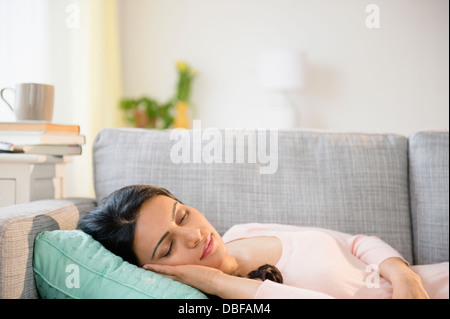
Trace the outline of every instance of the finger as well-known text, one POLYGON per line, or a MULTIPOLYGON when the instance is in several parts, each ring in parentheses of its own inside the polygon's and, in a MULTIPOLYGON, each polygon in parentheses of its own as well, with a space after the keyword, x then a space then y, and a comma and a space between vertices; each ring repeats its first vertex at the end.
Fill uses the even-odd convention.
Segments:
POLYGON ((165 277, 169 278, 173 280, 177 280, 177 277, 167 270, 167 266, 155 265, 144 265, 142 268, 146 270, 152 271, 165 277))
POLYGON ((173 275, 172 267, 171 266, 163 265, 149 264, 145 264, 143 267, 144 269, 149 270, 162 274, 169 275, 173 275))

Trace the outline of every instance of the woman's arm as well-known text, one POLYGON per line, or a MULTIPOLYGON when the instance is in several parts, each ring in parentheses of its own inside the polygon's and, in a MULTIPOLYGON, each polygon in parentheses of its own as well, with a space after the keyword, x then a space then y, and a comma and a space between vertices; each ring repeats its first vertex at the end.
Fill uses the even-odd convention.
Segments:
POLYGON ((208 294, 215 295, 225 299, 250 299, 254 298, 263 299, 268 298, 272 299, 279 298, 288 299, 286 298, 299 299, 319 299, 332 298, 329 296, 319 292, 293 287, 266 280, 264 282, 257 280, 229 275, 219 270, 213 268, 195 265, 172 266, 160 265, 149 265, 144 265, 144 269, 152 270, 173 279, 196 288, 208 294))
POLYGON ((413 271, 409 266, 408 262, 402 257, 400 253, 388 244, 376 236, 356 235, 355 236, 335 231, 328 231, 342 246, 350 251, 354 255, 367 264, 374 265, 378 267, 379 274, 390 282, 393 288, 393 298, 400 298, 404 299, 411 298, 429 298, 422 284, 420 276, 413 271))
POLYGON ((393 289, 393 299, 428 299, 429 297, 422 284, 420 276, 413 271, 411 269, 402 259, 395 257, 384 260, 379 266, 379 274, 391 282, 393 289))
POLYGON ((379 266, 385 260, 392 257, 397 257, 407 263, 398 251, 378 237, 359 234, 357 235, 352 235, 332 230, 326 230, 326 232, 336 239, 339 244, 345 249, 368 265, 374 265, 379 266))
POLYGON ((194 265, 182 265, 178 266, 160 265, 148 264, 143 266, 144 269, 150 270, 166 276, 170 278, 196 288, 208 294, 215 295, 225 299, 248 299, 253 298, 262 283, 261 281, 228 275, 217 269, 209 267, 194 265))

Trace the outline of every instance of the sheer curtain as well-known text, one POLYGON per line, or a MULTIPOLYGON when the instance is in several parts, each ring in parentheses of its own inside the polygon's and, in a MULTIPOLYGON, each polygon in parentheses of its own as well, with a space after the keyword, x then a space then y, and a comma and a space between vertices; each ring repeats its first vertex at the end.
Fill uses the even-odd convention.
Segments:
MULTIPOLYGON (((57 123, 81 125, 81 134, 86 135, 86 144, 83 148, 83 155, 76 157, 67 166, 66 196, 94 196, 92 168, 92 143, 98 131, 105 127, 116 127, 124 125, 118 106, 118 102, 122 93, 117 14, 117 0, 0 0, 0 87, 14 87, 16 83, 33 82, 51 84, 55 86, 55 104, 53 122, 57 123)), ((0 100, 0 121, 13 121, 14 116, 4 103, 0 100)))

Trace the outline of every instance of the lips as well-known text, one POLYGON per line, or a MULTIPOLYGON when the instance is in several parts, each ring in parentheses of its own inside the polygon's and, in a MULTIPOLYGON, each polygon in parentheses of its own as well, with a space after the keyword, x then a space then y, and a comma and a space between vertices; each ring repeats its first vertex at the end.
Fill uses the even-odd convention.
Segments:
POLYGON ((212 236, 213 235, 210 235, 206 242, 206 243, 204 247, 203 252, 200 259, 202 259, 209 255, 211 253, 214 246, 214 240, 212 236))

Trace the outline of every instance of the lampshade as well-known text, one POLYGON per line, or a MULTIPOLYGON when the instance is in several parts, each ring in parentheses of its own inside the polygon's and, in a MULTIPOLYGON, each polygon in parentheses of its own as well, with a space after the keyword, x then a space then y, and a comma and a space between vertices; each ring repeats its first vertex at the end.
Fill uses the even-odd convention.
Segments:
POLYGON ((283 51, 280 50, 276 51, 267 51, 262 53, 260 57, 260 84, 263 88, 279 90, 293 90, 301 88, 303 85, 303 68, 300 53, 293 51, 283 51))

